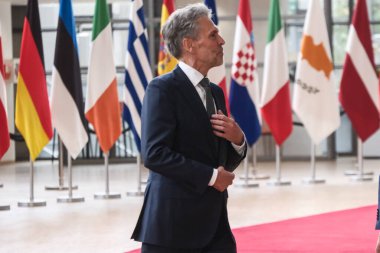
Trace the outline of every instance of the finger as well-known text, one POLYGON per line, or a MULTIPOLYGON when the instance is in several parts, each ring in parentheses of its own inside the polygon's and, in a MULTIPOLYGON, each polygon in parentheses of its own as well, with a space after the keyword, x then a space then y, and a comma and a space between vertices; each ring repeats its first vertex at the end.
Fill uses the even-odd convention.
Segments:
POLYGON ((222 126, 216 125, 212 125, 212 127, 213 129, 218 131, 219 132, 224 132, 224 129, 226 129, 222 126))
POLYGON ((212 124, 219 125, 223 125, 226 123, 224 121, 217 119, 212 119, 210 120, 212 124))
POLYGON ((217 131, 213 131, 214 134, 219 137, 224 138, 225 138, 225 133, 223 132, 217 131))
POLYGON ((218 113, 219 114, 225 115, 219 108, 218 113))

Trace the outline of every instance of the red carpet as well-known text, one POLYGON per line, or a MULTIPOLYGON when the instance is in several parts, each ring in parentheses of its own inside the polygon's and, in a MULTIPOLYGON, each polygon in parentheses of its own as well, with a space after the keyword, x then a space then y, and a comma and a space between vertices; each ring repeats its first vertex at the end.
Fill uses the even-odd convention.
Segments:
MULTIPOLYGON (((316 253, 363 253, 374 252, 378 234, 378 231, 374 230, 376 219, 376 206, 363 207, 311 216, 264 224, 234 229, 233 232, 237 241, 238 253, 275 252, 282 252, 295 253, 299 252, 316 253)), ((140 253, 139 249, 127 253, 140 253)))

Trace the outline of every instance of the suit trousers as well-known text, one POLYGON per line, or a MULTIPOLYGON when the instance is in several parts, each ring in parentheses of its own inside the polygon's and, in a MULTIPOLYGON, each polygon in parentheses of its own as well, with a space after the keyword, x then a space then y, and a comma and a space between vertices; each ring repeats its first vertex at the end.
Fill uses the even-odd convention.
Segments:
POLYGON ((141 253, 235 253, 237 252, 235 239, 232 233, 229 225, 227 215, 225 207, 222 214, 215 234, 210 243, 203 248, 195 249, 177 249, 155 245, 144 243, 142 244, 141 253))

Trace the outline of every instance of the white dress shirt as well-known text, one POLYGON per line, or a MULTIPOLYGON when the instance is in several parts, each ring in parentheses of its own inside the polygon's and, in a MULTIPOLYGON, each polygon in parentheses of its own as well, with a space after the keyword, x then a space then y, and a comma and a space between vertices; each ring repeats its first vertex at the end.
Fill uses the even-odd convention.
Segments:
MULTIPOLYGON (((182 61, 179 61, 179 64, 178 64, 181 69, 189 79, 190 81, 194 86, 199 95, 206 110, 206 93, 203 87, 201 87, 200 83, 203 78, 205 78, 200 72, 188 65, 182 61)), ((231 143, 233 147, 237 152, 237 153, 241 155, 243 154, 246 141, 244 141, 242 145, 237 145, 233 143, 231 143)), ((208 185, 210 186, 214 185, 215 182, 217 177, 218 171, 218 170, 214 168, 213 174, 210 180, 208 185)), ((215 101, 214 103, 215 108, 216 110, 215 101)), ((245 135, 244 138, 245 139, 245 135)))

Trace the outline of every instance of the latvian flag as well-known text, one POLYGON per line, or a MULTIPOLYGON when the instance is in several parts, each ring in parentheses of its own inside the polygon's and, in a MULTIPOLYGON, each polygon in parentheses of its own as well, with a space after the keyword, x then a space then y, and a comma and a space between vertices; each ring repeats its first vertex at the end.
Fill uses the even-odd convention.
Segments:
POLYGON ((231 113, 242 129, 250 146, 256 142, 261 133, 261 129, 258 104, 259 92, 259 86, 258 81, 255 50, 249 1, 247 0, 240 0, 239 5, 238 14, 236 22, 236 30, 234 44, 232 66, 232 76, 230 94, 230 105, 231 113))
POLYGON ((292 131, 292 117, 289 86, 289 76, 287 54, 285 36, 281 21, 280 9, 278 0, 272 0, 270 5, 268 33, 267 40, 267 44, 265 48, 264 71, 263 90, 261 102, 263 117, 269 127, 277 145, 281 145, 285 141, 292 131))
POLYGON ((57 32, 53 72, 52 77, 53 82, 51 94, 51 102, 52 122, 70 155, 75 159, 86 144, 88 140, 85 123, 80 67, 78 57, 78 50, 75 27, 75 22, 72 10, 71 0, 61 0, 57 32))
POLYGON ((38 0, 28 0, 27 13, 24 20, 23 31, 21 46, 20 59, 16 97, 15 114, 15 124, 25 141, 29 151, 31 160, 34 161, 38 156, 44 147, 49 142, 53 135, 50 110, 46 82, 44 64, 42 40, 38 4, 38 0))
POLYGON ((344 65, 340 88, 340 101, 344 109, 351 121, 354 129, 359 137, 363 142, 379 129, 379 84, 377 75, 375 69, 374 59, 369 21, 368 16, 366 2, 365 0, 358 0, 356 6, 353 17, 352 23, 350 27, 346 49, 346 57, 344 65))
POLYGON ((125 72, 124 107, 123 114, 124 118, 128 123, 133 133, 136 145, 139 151, 141 150, 141 113, 142 103, 146 88, 148 84, 152 79, 152 74, 149 61, 148 36, 144 18, 143 5, 142 0, 135 0, 132 5, 131 12, 127 50, 125 68, 125 72))
POLYGON ((113 47, 111 26, 108 8, 106 0, 96 0, 92 34, 92 43, 88 73, 88 78, 85 109, 85 115, 88 120, 93 126, 101 148, 104 153, 108 152, 121 134, 121 115, 117 89, 116 72, 113 57, 113 47))

